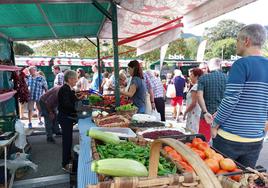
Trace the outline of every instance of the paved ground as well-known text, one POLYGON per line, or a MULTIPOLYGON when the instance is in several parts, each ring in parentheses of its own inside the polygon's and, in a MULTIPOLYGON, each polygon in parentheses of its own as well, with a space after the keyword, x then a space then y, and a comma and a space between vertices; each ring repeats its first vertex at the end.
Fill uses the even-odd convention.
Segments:
MULTIPOLYGON (((56 137, 56 144, 48 144, 46 141, 46 137, 43 133, 44 133, 44 126, 38 125, 38 121, 34 119, 33 124, 33 128, 35 136, 28 136, 28 140, 31 146, 31 154, 33 162, 38 165, 38 171, 34 172, 33 170, 29 170, 26 175, 22 178, 16 180, 25 180, 35 178, 51 176, 61 175, 65 174, 60 165, 61 161, 61 137, 56 137)), ((261 152, 260 157, 257 163, 259 165, 261 165, 267 169, 268 169, 268 158, 267 160, 268 152, 268 137, 264 143, 263 148, 261 152)), ((166 117, 167 121, 175 122, 172 116, 171 112, 172 112, 171 106, 167 104, 166 107, 166 117)), ((74 144, 76 144, 80 141, 78 137, 79 135, 76 131, 74 134, 74 144)), ((42 186, 45 187, 60 187, 65 188, 63 187, 68 187, 66 183, 63 184, 51 186, 42 186)), ((185 122, 182 119, 182 117, 179 117, 178 124, 180 126, 185 126, 185 122)), ((24 120, 27 129, 28 120, 24 120)))

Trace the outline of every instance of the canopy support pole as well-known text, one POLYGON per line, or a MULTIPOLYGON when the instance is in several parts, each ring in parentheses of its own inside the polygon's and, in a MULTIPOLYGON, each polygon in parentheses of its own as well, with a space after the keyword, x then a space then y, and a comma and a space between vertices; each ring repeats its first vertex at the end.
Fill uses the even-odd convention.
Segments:
MULTIPOLYGON (((102 13, 110 20, 112 21, 112 16, 107 10, 103 8, 101 4, 99 4, 96 0, 92 0, 92 5, 96 6, 94 7, 96 8, 102 13)), ((112 2, 111 2, 112 4, 114 3, 112 2)))
POLYGON ((84 37, 92 44, 96 47, 98 47, 97 44, 94 43, 91 39, 86 36, 84 37))
POLYGON ((119 67, 118 50, 118 31, 117 14, 117 8, 116 4, 112 1, 111 1, 112 19, 112 36, 113 40, 114 58, 114 69, 115 83, 115 87, 116 105, 117 107, 120 106, 120 97, 119 80, 119 67))
POLYGON ((51 24, 47 16, 44 11, 41 7, 40 4, 36 4, 37 7, 45 20, 49 27, 55 38, 58 38, 56 33, 51 24))
POLYGON ((98 64, 98 76, 99 74, 98 78, 100 78, 98 80, 99 84, 98 82, 99 87, 99 91, 101 91, 101 81, 100 77, 101 79, 101 74, 102 70, 100 69, 102 69, 101 65, 100 54, 100 46, 99 37, 97 37, 97 50, 98 64))

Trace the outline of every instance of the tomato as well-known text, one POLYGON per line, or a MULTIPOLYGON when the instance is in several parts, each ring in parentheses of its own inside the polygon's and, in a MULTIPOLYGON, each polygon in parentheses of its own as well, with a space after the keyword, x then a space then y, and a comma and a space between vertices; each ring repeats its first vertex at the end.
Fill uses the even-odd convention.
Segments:
POLYGON ((185 142, 185 145, 191 148, 192 147, 192 143, 187 142, 186 144, 185 142))
POLYGON ((178 163, 185 171, 189 172, 193 172, 194 171, 192 167, 186 162, 182 161, 178 161, 178 163))
POLYGON ((198 155, 199 155, 201 159, 205 159, 206 157, 205 153, 203 151, 193 148, 192 150, 198 155))
MULTIPOLYGON (((239 182, 241 178, 241 174, 239 174, 237 175, 231 176, 232 179, 238 182, 239 182)), ((242 170, 237 168, 232 171, 233 172, 241 172, 242 170)))
POLYGON ((233 160, 228 158, 224 158, 226 159, 223 159, 219 162, 220 164, 221 169, 229 171, 232 171, 236 169, 237 167, 233 160))
POLYGON ((168 153, 173 150, 173 148, 169 146, 165 146, 164 149, 167 153, 168 153))
POLYGON ((199 150, 204 151, 209 148, 210 148, 209 144, 205 142, 197 144, 197 146, 196 146, 199 150))
POLYGON ((198 147, 196 146, 200 143, 203 143, 203 140, 199 138, 194 138, 192 141, 193 148, 194 147, 198 147))
POLYGON ((221 155, 222 154, 216 153, 214 154, 213 154, 211 158, 217 160, 219 162, 225 158, 221 155))
POLYGON ((217 173, 219 176, 219 174, 223 174, 228 173, 228 171, 220 169, 217 173))
POLYGON ((217 173, 220 169, 220 167, 218 161, 217 161, 213 159, 207 159, 204 161, 209 168, 215 173, 217 173))
POLYGON ((204 152, 207 158, 212 158, 212 156, 216 153, 213 149, 209 148, 207 148, 204 152))

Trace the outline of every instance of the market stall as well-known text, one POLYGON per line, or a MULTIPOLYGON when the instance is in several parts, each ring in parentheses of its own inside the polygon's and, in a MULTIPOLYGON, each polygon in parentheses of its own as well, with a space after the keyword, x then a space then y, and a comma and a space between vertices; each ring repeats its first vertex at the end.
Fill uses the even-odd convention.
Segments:
POLYGON ((104 186, 109 187, 158 187, 162 186, 171 187, 175 185, 179 187, 213 187, 218 188, 222 187, 227 188, 239 187, 251 185, 266 185, 268 183, 264 168, 251 169, 245 167, 209 145, 206 141, 204 136, 199 134, 195 134, 189 129, 178 126, 174 123, 161 122, 156 120, 156 117, 145 114, 136 114, 136 107, 122 98, 120 102, 122 105, 118 107, 114 107, 115 96, 104 96, 95 94, 88 94, 89 106, 93 109, 92 118, 79 119, 79 128, 81 136, 78 172, 78 183, 79 187, 86 187, 95 188, 104 186))

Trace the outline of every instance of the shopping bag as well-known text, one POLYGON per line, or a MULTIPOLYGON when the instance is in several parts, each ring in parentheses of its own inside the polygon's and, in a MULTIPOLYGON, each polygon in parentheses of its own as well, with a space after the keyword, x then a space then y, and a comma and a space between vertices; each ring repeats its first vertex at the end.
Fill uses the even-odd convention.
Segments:
POLYGON ((151 114, 151 116, 154 116, 155 117, 157 121, 161 121, 161 117, 160 113, 159 113, 155 110, 153 110, 151 114))
POLYGON ((169 98, 175 98, 176 96, 176 92, 175 85, 173 84, 169 84, 167 88, 166 97, 169 98))
POLYGON ((150 95, 147 91, 146 93, 145 104, 145 114, 151 114, 152 112, 152 107, 150 99, 150 95))

